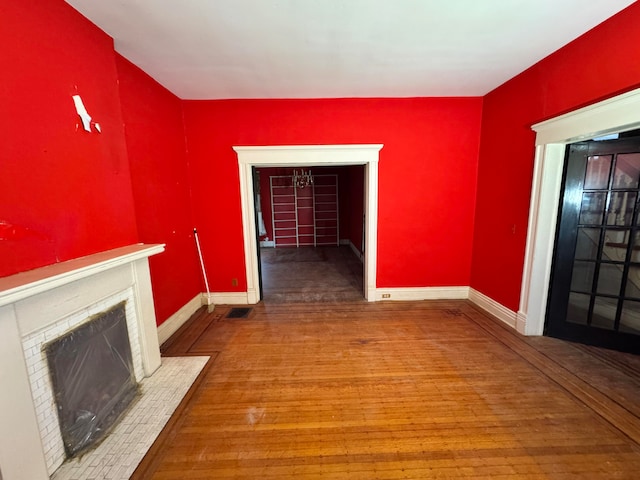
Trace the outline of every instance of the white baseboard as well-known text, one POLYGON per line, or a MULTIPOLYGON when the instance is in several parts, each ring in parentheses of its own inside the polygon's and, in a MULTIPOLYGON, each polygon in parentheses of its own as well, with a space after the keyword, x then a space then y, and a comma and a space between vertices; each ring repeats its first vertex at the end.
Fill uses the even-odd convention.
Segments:
POLYGON ((507 308, 485 295, 471 288, 469 292, 469 300, 476 305, 490 314, 494 316, 506 324, 515 329, 517 324, 517 313, 507 308))
POLYGON ((197 294, 197 295, 160 325, 157 327, 157 331, 159 343, 161 345, 165 342, 203 305, 203 298, 201 293, 197 294))
POLYGON ((519 311, 517 314, 516 319, 516 330, 520 333, 524 335, 527 335, 527 331, 526 327, 527 321, 527 315, 523 312, 519 311))
POLYGON ((197 310, 203 306, 221 304, 240 305, 244 305, 248 304, 247 292, 211 292, 210 297, 205 293, 199 293, 164 322, 157 327, 158 339, 160 345, 169 339, 197 310))
POLYGON ((427 300, 450 299, 467 299, 469 296, 469 287, 461 286, 457 287, 420 287, 398 288, 376 288, 376 301, 412 301, 427 300))
MULTIPOLYGON (((432 300, 453 300, 468 299, 479 307, 521 333, 524 333, 524 327, 526 323, 526 317, 507 308, 487 296, 468 286, 454 286, 450 287, 417 287, 395 288, 376 288, 375 301, 409 301, 432 300)), ((197 296, 170 318, 157 328, 160 344, 167 339, 202 305, 207 305, 206 293, 197 296)), ((247 292, 211 292, 212 304, 237 305, 249 305, 247 292)))
POLYGON ((271 240, 267 240, 263 241, 260 241, 260 247, 271 247, 271 248, 275 247, 275 241, 271 240))
POLYGON ((214 304, 235 305, 245 305, 249 304, 247 292, 212 292, 211 294, 214 304))
POLYGON ((202 293, 201 294, 201 302, 203 306, 206 306, 215 305, 215 303, 213 299, 213 294, 209 294, 205 292, 204 292, 202 293))

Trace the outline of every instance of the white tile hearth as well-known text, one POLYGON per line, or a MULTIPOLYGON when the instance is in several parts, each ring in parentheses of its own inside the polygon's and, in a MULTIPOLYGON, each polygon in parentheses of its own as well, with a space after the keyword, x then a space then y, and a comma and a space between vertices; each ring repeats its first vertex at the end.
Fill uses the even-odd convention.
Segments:
POLYGON ((52 480, 128 480, 173 413, 210 357, 163 357, 161 367, 150 377, 143 379, 140 385, 142 394, 109 436, 96 448, 78 459, 71 460, 63 464, 52 476, 52 480))

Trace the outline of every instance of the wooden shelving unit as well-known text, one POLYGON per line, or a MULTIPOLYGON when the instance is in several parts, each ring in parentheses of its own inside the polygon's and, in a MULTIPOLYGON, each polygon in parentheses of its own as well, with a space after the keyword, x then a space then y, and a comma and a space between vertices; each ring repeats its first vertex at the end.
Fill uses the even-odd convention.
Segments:
POLYGON ((338 186, 337 175, 315 175, 314 180, 315 220, 315 245, 320 246, 339 245, 339 227, 338 194, 338 186))
POLYGON ((272 224, 275 247, 290 246, 298 246, 297 231, 297 213, 296 190, 292 185, 290 176, 271 176, 270 181, 272 216, 272 224))
POLYGON ((272 216, 272 224, 275 247, 287 247, 339 245, 338 185, 337 180, 337 175, 314 175, 314 183, 304 188, 297 188, 292 185, 292 176, 270 176, 272 216))

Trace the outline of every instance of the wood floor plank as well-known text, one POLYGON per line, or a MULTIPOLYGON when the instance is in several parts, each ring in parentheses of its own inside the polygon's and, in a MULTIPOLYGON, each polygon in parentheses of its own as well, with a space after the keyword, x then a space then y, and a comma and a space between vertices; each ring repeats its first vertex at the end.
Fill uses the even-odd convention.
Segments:
MULTIPOLYGON (((541 350, 542 344, 536 349, 532 345, 536 340, 521 339, 483 315, 471 314, 473 318, 508 346, 518 349, 519 354, 531 364, 545 372, 548 377, 563 387, 636 442, 640 444, 640 419, 638 415, 637 400, 640 396, 640 383, 637 378, 626 376, 629 381, 623 383, 623 393, 611 391, 609 378, 619 378, 623 372, 610 368, 597 368, 598 362, 596 358, 590 357, 588 362, 593 368, 587 368, 567 354, 553 353, 551 347, 541 350), (569 362, 570 368, 560 362, 569 362)), ((561 349, 565 352, 574 352, 574 346, 564 341, 561 349)), ((587 361, 583 356, 581 362, 587 361)))
POLYGON ((218 312, 209 313, 206 307, 201 307, 186 324, 181 327, 177 332, 161 346, 161 353, 168 356, 185 354, 199 337, 209 326, 213 322, 220 318, 221 314, 218 312))
MULTIPOLYGON (((226 306, 216 307, 220 316, 214 321, 204 315, 181 334, 187 338, 174 340, 185 354, 219 352, 169 431, 163 432, 146 462, 149 467, 138 470, 136 478, 160 479, 265 478, 461 478, 468 479, 491 478, 636 478, 640 467, 640 448, 634 431, 637 415, 565 368, 554 363, 551 357, 463 301, 378 303, 258 304, 249 319, 225 319, 226 306), (580 395, 589 395, 592 401, 584 402, 580 395)), ((625 388, 620 385, 615 399, 624 397, 625 388)))

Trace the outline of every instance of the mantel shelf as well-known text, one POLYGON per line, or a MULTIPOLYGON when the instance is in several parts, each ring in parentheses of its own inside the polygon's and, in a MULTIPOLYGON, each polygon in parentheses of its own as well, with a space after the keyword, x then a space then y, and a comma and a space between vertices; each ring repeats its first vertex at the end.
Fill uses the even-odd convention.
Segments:
POLYGON ((165 244, 135 244, 97 253, 83 257, 0 278, 0 307, 7 305, 40 293, 104 271, 160 253, 164 250, 165 244))

